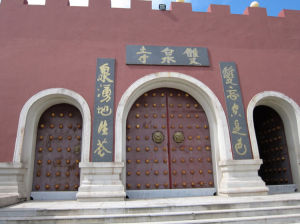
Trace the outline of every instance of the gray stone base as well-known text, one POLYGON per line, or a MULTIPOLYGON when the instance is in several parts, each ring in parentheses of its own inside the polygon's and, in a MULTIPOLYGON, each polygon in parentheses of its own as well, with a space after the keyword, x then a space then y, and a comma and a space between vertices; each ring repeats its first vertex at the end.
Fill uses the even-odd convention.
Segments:
POLYGON ((60 191, 62 192, 57 191, 59 192, 54 191, 56 192, 31 192, 31 196, 33 199, 34 200, 76 200, 76 197, 77 191, 71 191, 67 192, 60 191))
POLYGON ((120 175, 124 166, 124 163, 110 162, 91 162, 89 163, 80 163, 79 166, 81 169, 81 182, 76 196, 78 201, 115 201, 124 200, 125 196, 125 192, 124 187, 120 179, 120 175))
POLYGON ((151 190, 130 190, 126 191, 126 196, 130 199, 138 199, 157 198, 162 198, 183 197, 187 197, 208 196, 213 196, 216 192, 216 188, 201 188, 197 189, 171 189, 151 190))
POLYGON ((248 160, 236 160, 220 161, 219 164, 223 176, 222 177, 219 190, 218 189, 218 194, 222 196, 249 196, 268 195, 268 189, 265 184, 265 183, 258 175, 258 171, 262 163, 262 160, 254 160, 250 159, 248 160))
POLYGON ((289 193, 293 193, 297 191, 297 189, 295 184, 288 184, 286 185, 267 185, 267 186, 269 189, 269 194, 276 194, 289 193))
POLYGON ((11 205, 16 204, 18 203, 27 200, 24 198, 19 198, 19 196, 15 194, 0 194, 0 208, 3 207, 5 207, 11 205))

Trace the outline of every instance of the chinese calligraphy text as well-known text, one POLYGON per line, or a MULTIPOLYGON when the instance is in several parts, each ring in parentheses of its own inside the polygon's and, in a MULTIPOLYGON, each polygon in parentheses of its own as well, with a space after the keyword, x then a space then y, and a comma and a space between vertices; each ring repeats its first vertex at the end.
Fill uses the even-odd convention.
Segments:
POLYGON ((114 73, 115 59, 110 59, 98 58, 97 61, 96 87, 95 92, 94 117, 93 122, 93 130, 92 161, 95 162, 109 162, 113 161, 113 140, 114 122, 113 118, 114 104, 114 73))
POLYGON ((126 45, 126 64, 143 65, 174 65, 197 66, 210 66, 207 48, 197 47, 186 47, 164 46, 160 46, 138 45, 126 45))
POLYGON ((221 62, 220 65, 221 72, 223 83, 227 109, 228 116, 228 120, 230 128, 231 141, 233 154, 233 159, 252 159, 251 149, 249 140, 247 124, 245 119, 244 108, 242 100, 241 92, 240 88, 238 75, 235 63, 231 62, 221 62))

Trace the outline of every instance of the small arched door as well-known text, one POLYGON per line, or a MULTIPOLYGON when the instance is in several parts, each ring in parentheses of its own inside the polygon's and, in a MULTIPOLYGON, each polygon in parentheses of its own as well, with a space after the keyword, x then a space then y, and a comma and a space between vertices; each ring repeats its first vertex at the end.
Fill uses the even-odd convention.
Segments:
POLYGON ((288 148, 285 135, 284 126, 281 118, 277 112, 271 108, 266 106, 257 106, 254 110, 254 122, 259 151, 260 156, 263 161, 263 163, 259 171, 259 175, 260 175, 267 185, 282 185, 293 184, 292 174, 290 166, 290 162, 288 148))
POLYGON ((127 117, 126 154, 126 181, 127 190, 175 189, 190 188, 214 188, 214 182, 212 160, 208 121, 205 113, 203 109, 195 99, 186 93, 176 89, 164 88, 160 88, 148 92, 139 97, 133 105, 127 117))
POLYGON ((64 104, 58 104, 47 109, 42 115, 38 124, 35 153, 34 170, 32 188, 32 196, 37 197, 36 191, 39 193, 54 192, 78 191, 80 176, 79 163, 81 159, 81 147, 82 125, 82 119, 80 111, 72 105, 64 104))

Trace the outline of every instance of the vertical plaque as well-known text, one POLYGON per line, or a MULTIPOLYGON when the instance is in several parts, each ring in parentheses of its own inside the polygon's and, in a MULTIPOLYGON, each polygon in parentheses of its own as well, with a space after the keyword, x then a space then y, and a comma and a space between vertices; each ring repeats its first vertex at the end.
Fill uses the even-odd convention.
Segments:
POLYGON ((113 161, 113 152, 114 112, 114 79, 115 63, 115 59, 98 58, 97 61, 96 82, 95 93, 94 111, 93 128, 92 160, 94 162, 109 162, 113 161))
POLYGON ((245 119, 244 107, 241 93, 238 75, 236 65, 234 62, 221 62, 220 67, 222 78, 226 103, 228 119, 229 124, 230 128, 231 141, 233 154, 233 159, 237 160, 246 159, 252 159, 252 153, 249 138, 247 123, 245 119))

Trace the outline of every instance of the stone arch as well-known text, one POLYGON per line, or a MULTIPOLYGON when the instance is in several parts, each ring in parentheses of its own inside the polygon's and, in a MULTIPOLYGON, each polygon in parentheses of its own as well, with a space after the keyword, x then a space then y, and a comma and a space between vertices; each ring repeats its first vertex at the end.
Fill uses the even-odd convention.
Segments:
POLYGON ((252 146, 253 153, 254 159, 260 159, 257 141, 254 127, 253 112, 255 107, 262 105, 267 106, 275 110, 280 116, 283 122, 285 130, 286 137, 289 153, 294 182, 299 189, 300 185, 299 167, 300 159, 300 152, 299 148, 300 144, 299 134, 300 120, 300 109, 297 103, 287 96, 279 92, 271 91, 266 91, 257 94, 252 98, 248 105, 247 112, 247 117, 249 129, 250 138, 252 146))
MULTIPOLYGON (((221 160, 232 160, 232 156, 227 121, 223 108, 215 94, 204 84, 200 81, 190 76, 174 72, 160 72, 148 75, 147 75, 133 83, 124 93, 119 103, 116 113, 115 140, 115 162, 124 162, 126 158, 126 122, 127 116, 132 105, 140 95, 147 91, 158 88, 175 88, 186 92, 195 98, 202 106, 206 113, 210 128, 213 163, 214 169, 216 188, 219 189, 220 180, 221 176, 218 164, 217 163, 221 160)), ((125 169, 124 167, 121 178, 124 185, 125 185, 125 169)))
POLYGON ((15 146, 13 161, 15 163, 21 163, 26 170, 24 177, 25 193, 27 198, 29 198, 31 190, 33 167, 33 163, 35 150, 35 142, 37 130, 37 125, 42 114, 46 109, 56 104, 65 103, 75 106, 81 113, 83 121, 82 131, 81 162, 89 162, 90 148, 91 122, 91 117, 89 107, 84 98, 75 92, 67 89, 59 88, 54 88, 50 89, 44 90, 33 96, 26 102, 21 111, 19 121, 15 146))

